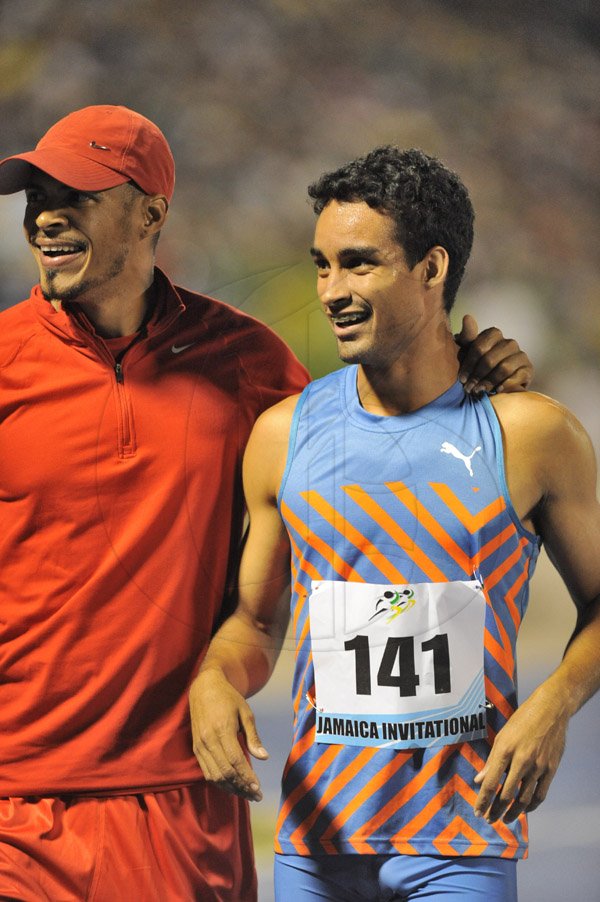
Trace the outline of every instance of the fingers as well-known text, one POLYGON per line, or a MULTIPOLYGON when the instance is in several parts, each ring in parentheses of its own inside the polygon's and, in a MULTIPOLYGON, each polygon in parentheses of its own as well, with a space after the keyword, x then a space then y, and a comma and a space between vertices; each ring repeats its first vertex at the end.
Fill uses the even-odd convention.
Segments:
POLYGON ((475 778, 475 782, 483 782, 475 806, 475 815, 493 823, 502 819, 506 824, 514 821, 524 812, 531 812, 544 801, 554 774, 549 772, 540 773, 535 771, 519 776, 518 768, 511 768, 503 782, 493 783, 495 776, 487 773, 485 768, 475 778))
POLYGON ((262 797, 259 780, 249 763, 236 734, 227 729, 221 730, 208 726, 204 729, 200 729, 194 745, 194 752, 206 779, 228 793, 235 794, 253 801, 260 801, 262 797))
MULTIPOLYGON (((504 810, 498 809, 497 819, 503 817, 504 822, 509 823, 515 820, 525 811, 529 811, 533 798, 537 795, 539 784, 536 777, 532 777, 523 780, 516 796, 510 805, 506 804, 504 810)), ((492 816, 496 814, 492 805, 492 816)), ((541 797, 538 804, 542 803, 541 797)))
POLYGON ((502 819, 505 823, 514 820, 525 811, 531 811, 538 807, 545 798, 564 751, 568 716, 562 709, 556 715, 556 704, 553 694, 542 684, 528 700, 521 705, 503 727, 497 733, 486 764, 473 780, 480 789, 474 805, 474 814, 492 823, 502 819))
POLYGON ((545 800, 551 783, 554 777, 555 772, 547 774, 540 780, 535 788, 533 795, 525 810, 528 812, 532 812, 545 800))
POLYGON ((475 777, 473 781, 481 786, 474 807, 474 812, 476 817, 484 817, 489 820, 489 811, 495 798, 497 793, 501 791, 503 778, 510 761, 510 756, 494 756, 493 751, 485 767, 475 777))
POLYGON ((239 795, 250 800, 259 801, 263 798, 259 781, 247 758, 246 749, 253 755, 262 760, 268 758, 268 753, 262 744, 256 728, 253 712, 241 694, 234 689, 219 673, 210 671, 197 677, 190 689, 190 708, 194 753, 203 772, 205 779, 227 792, 239 795))
POLYGON ((537 785, 537 776, 526 776, 520 781, 509 774, 500 790, 494 799, 486 817, 490 824, 502 819, 506 822, 514 821, 526 807, 532 797, 537 785))
POLYGON ((492 379, 497 377, 501 380, 496 385, 495 392, 510 391, 526 391, 531 383, 533 376, 533 367, 527 356, 523 351, 504 362, 508 368, 514 367, 513 374, 503 379, 501 370, 492 375, 492 379))
POLYGON ((477 337, 478 331, 478 327, 477 322, 473 316, 467 313, 463 318, 462 323, 461 332, 453 336, 460 347, 466 347, 477 337))
POLYGON ((256 727, 254 715, 247 705, 240 713, 241 726, 246 740, 246 746, 250 754, 254 757, 264 760, 268 759, 269 754, 262 744, 256 727))
POLYGON ((520 348, 516 341, 504 338, 498 329, 492 328, 483 331, 470 345, 459 352, 460 365, 459 378, 468 393, 477 394, 493 390, 504 391, 526 390, 533 376, 533 367, 528 357, 520 348))

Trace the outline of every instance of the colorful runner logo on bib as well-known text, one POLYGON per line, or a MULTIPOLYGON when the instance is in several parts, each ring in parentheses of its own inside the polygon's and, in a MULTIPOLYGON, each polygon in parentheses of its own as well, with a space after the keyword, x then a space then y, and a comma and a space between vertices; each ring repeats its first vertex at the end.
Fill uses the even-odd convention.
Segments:
POLYGON ((413 607, 416 602, 413 589, 407 588, 400 590, 390 589, 385 591, 377 600, 375 613, 371 616, 370 620, 386 611, 391 612, 390 616, 385 621, 389 623, 401 614, 413 607))

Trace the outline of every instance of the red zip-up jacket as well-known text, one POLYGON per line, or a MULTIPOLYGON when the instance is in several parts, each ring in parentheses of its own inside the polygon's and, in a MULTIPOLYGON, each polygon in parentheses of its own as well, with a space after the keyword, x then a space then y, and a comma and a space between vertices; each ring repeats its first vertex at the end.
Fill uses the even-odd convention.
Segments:
POLYGON ((308 374, 281 340, 263 324, 225 304, 174 286, 157 270, 158 314, 116 365, 108 346, 74 311, 56 311, 35 287, 28 300, 0 313, 0 796, 58 794, 75 792, 114 793, 161 789, 197 781, 202 776, 193 756, 186 693, 218 620, 237 554, 244 512, 240 478, 242 452, 258 413, 305 385, 308 374))

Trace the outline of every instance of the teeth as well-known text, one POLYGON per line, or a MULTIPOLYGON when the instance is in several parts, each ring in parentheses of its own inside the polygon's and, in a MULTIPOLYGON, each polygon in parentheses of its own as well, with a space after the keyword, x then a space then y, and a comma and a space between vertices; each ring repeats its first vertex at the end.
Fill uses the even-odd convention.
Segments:
POLYGON ((66 254, 71 254, 79 252, 82 249, 80 248, 69 246, 55 246, 51 247, 41 247, 40 249, 45 255, 50 256, 58 256, 66 254))
POLYGON ((366 318, 366 314, 361 312, 362 313, 346 314, 341 314, 337 316, 332 316, 332 321, 337 325, 349 325, 361 322, 366 318))

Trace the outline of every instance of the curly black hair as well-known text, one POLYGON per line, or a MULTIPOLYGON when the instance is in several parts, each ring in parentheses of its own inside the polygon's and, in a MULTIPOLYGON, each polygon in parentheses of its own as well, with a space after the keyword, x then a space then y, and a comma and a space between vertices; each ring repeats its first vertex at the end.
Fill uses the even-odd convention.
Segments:
POLYGON ((447 168, 437 159, 418 149, 403 150, 391 145, 377 147, 365 156, 356 159, 334 171, 324 174, 307 189, 315 211, 318 215, 329 202, 365 202, 372 208, 390 216, 395 222, 397 241, 403 248, 408 265, 412 269, 434 245, 441 245, 449 253, 449 268, 444 287, 444 304, 447 311, 452 308, 472 246, 474 213, 467 190, 457 174, 447 168))

